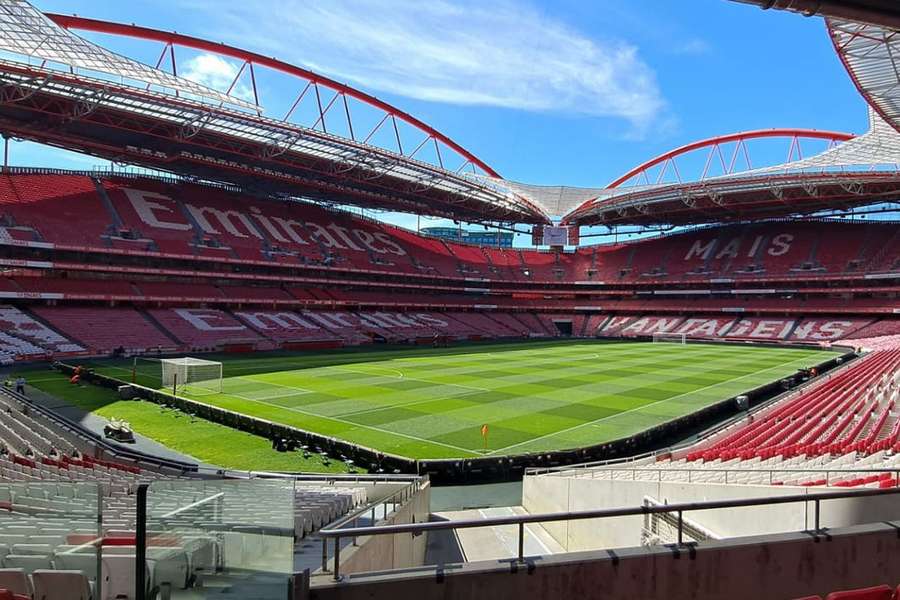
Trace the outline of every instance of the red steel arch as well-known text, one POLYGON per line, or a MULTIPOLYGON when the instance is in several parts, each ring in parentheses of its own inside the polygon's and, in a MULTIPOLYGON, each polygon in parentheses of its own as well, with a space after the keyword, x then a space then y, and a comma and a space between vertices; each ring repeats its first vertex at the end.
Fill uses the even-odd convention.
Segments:
MULTIPOLYGON (((320 119, 324 120, 325 113, 331 108, 338 96, 348 96, 385 112, 385 116, 369 137, 390 118, 393 122, 399 145, 399 135, 396 131, 396 119, 400 120, 425 134, 425 140, 407 156, 412 157, 428 140, 433 140, 440 160, 440 152, 437 148, 437 142, 444 144, 489 176, 499 178, 499 174, 482 160, 445 135, 413 116, 371 95, 324 76, 282 61, 228 45, 174 32, 168 32, 130 24, 118 23, 69 15, 46 13, 46 16, 63 28, 136 38, 165 44, 163 56, 168 50, 174 66, 174 46, 180 46, 230 57, 244 62, 241 72, 249 65, 251 80, 255 80, 253 69, 254 64, 270 68, 306 80, 314 86, 317 95, 319 84, 336 92, 335 97, 323 108, 319 99, 320 119)), ((294 107, 306 92, 305 88, 294 107)), ((345 105, 349 122, 349 108, 345 105)), ((349 127, 352 133, 352 120, 349 127)))
POLYGON ((664 165, 660 178, 670 164, 677 176, 678 172, 673 159, 704 148, 711 148, 706 164, 706 170, 717 154, 726 173, 732 173, 739 151, 743 150, 749 163, 749 156, 745 143, 751 139, 772 138, 789 138, 791 142, 788 151, 788 161, 793 160, 792 156, 796 148, 798 159, 802 157, 799 153, 801 139, 814 139, 825 140, 835 144, 853 139, 855 135, 841 132, 796 128, 774 128, 770 129, 754 130, 712 137, 694 142, 669 151, 638 165, 609 184, 607 188, 616 188, 628 181, 643 174, 645 178, 648 170, 659 165, 664 165), (721 150, 721 145, 736 143, 732 157, 727 162, 721 150))

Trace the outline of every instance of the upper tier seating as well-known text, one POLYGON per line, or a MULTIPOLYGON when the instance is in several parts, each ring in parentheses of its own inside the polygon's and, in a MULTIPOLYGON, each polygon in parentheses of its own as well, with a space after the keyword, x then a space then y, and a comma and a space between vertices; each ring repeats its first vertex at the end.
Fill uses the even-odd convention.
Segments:
POLYGON ((870 236, 892 228, 874 228, 868 224, 784 222, 768 223, 703 229, 630 243, 634 251, 623 268, 629 269, 630 278, 682 278, 722 276, 735 277, 749 277, 815 274, 838 274, 858 269, 859 265, 853 260, 861 256, 870 236), (840 236, 829 235, 833 227, 840 227, 840 236))
POLYGON ((894 223, 857 223, 781 221, 701 229, 670 235, 581 249, 571 253, 480 247, 424 237, 403 229, 310 204, 273 201, 206 186, 191 184, 170 184, 154 179, 114 178, 94 179, 77 175, 14 175, 0 177, 0 241, 42 242, 205 258, 213 260, 245 260, 357 270, 509 281, 569 281, 626 282, 690 280, 715 278, 816 277, 898 269, 900 238, 894 223))
POLYGON ((102 203, 92 179, 78 175, 2 175, 0 179, 0 218, 5 216, 9 224, 19 233, 12 237, 29 241, 44 241, 67 245, 105 247, 104 236, 112 222, 102 203))
POLYGON ((103 180, 103 184, 124 230, 139 239, 147 239, 150 247, 164 253, 205 256, 260 261, 272 261, 374 271, 416 272, 405 250, 378 226, 341 212, 333 212, 308 204, 280 203, 267 200, 241 197, 231 192, 190 185, 173 186, 150 182, 103 180))

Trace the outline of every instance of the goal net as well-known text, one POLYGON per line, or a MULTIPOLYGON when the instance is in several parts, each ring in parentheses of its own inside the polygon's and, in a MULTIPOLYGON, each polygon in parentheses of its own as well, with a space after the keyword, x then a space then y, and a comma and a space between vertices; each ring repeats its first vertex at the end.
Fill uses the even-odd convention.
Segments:
POLYGON ((161 373, 161 385, 165 388, 169 388, 195 394, 212 393, 220 393, 222 389, 223 364, 220 362, 188 357, 168 359, 160 359, 161 373))
POLYGON ((682 333, 654 333, 651 340, 655 343, 669 343, 686 344, 687 338, 686 334, 682 333))

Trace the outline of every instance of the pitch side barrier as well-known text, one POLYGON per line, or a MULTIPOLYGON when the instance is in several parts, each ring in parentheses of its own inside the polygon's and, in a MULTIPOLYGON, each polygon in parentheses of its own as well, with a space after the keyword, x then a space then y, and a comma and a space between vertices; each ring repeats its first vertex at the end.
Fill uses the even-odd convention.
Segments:
MULTIPOLYGON (((769 398, 759 398, 749 403, 748 410, 744 411, 739 411, 725 420, 720 420, 694 434, 688 439, 683 440, 673 445, 625 457, 599 460, 553 467, 534 467, 526 469, 525 476, 565 472, 573 470, 612 466, 621 466, 628 469, 628 465, 649 457, 664 458, 670 458, 676 453, 691 447, 700 441, 708 438, 746 419, 748 415, 754 415, 785 398, 817 382, 820 378, 816 377, 809 380, 769 398)), ((843 359, 841 363, 832 368, 829 373, 833 372, 837 367, 846 367, 853 360, 863 355, 854 352, 850 352, 833 360, 843 359)))
MULTIPOLYGON (((380 451, 375 449, 256 417, 242 414, 209 404, 138 385, 88 370, 82 370, 82 380, 115 390, 128 385, 133 397, 178 409, 183 412, 273 441, 284 441, 319 449, 337 459, 352 459, 355 464, 374 472, 427 474, 433 483, 443 485, 513 481, 521 479, 527 468, 549 468, 625 458, 670 447, 742 412, 734 396, 687 415, 666 422, 629 437, 581 448, 489 457, 417 460, 380 451)), ((789 376, 742 393, 751 408, 777 397, 801 383, 789 376)), ((818 377, 856 357, 856 353, 849 350, 842 355, 815 365, 818 377)), ((74 367, 56 362, 57 368, 68 374, 74 373, 74 367)))

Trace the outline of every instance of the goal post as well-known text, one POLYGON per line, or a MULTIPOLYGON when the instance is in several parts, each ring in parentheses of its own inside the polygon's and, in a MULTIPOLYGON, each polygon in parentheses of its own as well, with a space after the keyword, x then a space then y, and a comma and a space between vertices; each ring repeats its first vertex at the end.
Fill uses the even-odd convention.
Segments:
POLYGON ((138 356, 134 356, 131 371, 131 382, 136 384, 155 389, 162 388, 161 359, 138 356))
POLYGON ((222 389, 222 380, 223 366, 221 362, 188 357, 161 359, 161 384, 165 388, 181 389, 190 393, 220 393, 222 389))
POLYGON ((151 387, 161 388, 171 390, 175 393, 181 391, 192 394, 207 394, 218 393, 222 392, 223 366, 221 362, 188 357, 154 359, 148 358, 135 358, 133 370, 133 380, 137 383, 151 387))
POLYGON ((651 340, 655 343, 666 343, 687 344, 687 335, 683 333, 654 333, 651 340))

